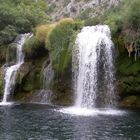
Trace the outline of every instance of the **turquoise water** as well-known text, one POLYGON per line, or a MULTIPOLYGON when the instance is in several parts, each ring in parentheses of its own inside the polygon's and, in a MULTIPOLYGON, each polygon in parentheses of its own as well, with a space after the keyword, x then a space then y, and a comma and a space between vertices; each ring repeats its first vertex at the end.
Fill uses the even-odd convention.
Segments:
POLYGON ((27 104, 20 104, 22 105, 4 106, 0 106, 0 140, 140 140, 140 110, 126 110, 125 109, 126 113, 121 115, 105 115, 101 114, 93 116, 79 116, 67 114, 63 114, 63 113, 58 111, 61 107, 49 106, 45 105, 27 104))

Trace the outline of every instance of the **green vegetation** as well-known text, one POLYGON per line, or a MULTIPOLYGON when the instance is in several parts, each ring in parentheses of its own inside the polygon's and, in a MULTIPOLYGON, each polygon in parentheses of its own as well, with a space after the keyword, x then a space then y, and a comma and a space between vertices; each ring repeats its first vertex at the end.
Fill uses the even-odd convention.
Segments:
POLYGON ((120 95, 122 102, 123 105, 127 106, 128 105, 133 106, 138 106, 140 89, 140 61, 138 58, 140 55, 140 5, 140 1, 138 0, 132 0, 134 1, 128 0, 123 0, 118 7, 110 9, 103 15, 98 17, 94 18, 85 19, 85 24, 87 25, 106 24, 110 26, 112 33, 113 40, 118 48, 119 54, 117 62, 118 78, 118 91, 120 95), (128 58, 128 54, 129 56, 131 58, 128 58))
POLYGON ((49 49, 50 53, 51 61, 52 59, 54 69, 55 69, 62 74, 66 69, 70 63, 71 54, 73 46, 73 43, 75 39, 75 35, 78 30, 83 26, 83 23, 79 21, 74 21, 73 19, 67 18, 59 21, 55 27, 50 33, 46 42, 46 48, 49 49))
MULTIPOLYGON (((40 89, 41 84, 40 77, 42 66, 46 61, 45 66, 47 66, 51 59, 52 63, 52 66, 55 73, 52 89, 54 92, 54 103, 60 102, 65 104, 69 104, 72 102, 71 83, 70 85, 71 77, 71 59, 72 51, 74 44, 76 36, 79 31, 83 26, 84 22, 79 20, 74 20, 70 18, 63 19, 57 22, 50 24, 49 22, 49 18, 46 14, 50 9, 49 13, 56 6, 55 3, 48 9, 47 5, 46 0, 0 0, 1 4, 0 5, 0 63, 1 67, 6 60, 6 56, 7 48, 9 49, 9 59, 14 61, 15 51, 14 43, 10 44, 18 34, 23 33, 29 32, 33 32, 34 34, 30 39, 26 40, 24 45, 23 50, 25 54, 25 63, 19 71, 19 79, 17 79, 16 87, 15 91, 17 95, 20 95, 21 91, 26 94, 28 94, 36 90, 40 89)), ((110 26, 115 44, 118 46, 119 54, 117 63, 119 80, 118 81, 119 93, 123 96, 134 97, 124 99, 124 102, 134 102, 138 101, 135 96, 139 95, 140 87, 140 61, 137 59, 140 54, 140 0, 124 0, 118 7, 110 9, 103 15, 99 16, 95 18, 89 18, 90 11, 97 12, 90 8, 82 11, 78 18, 84 20, 86 25, 106 24, 110 26)), ((0 91, 2 91, 3 83, 3 72, 4 71, 0 70, 0 91)), ((66 0, 64 3, 65 6, 71 0, 66 0)))
POLYGON ((97 17, 96 17, 92 19, 91 18, 87 19, 86 20, 86 25, 102 24, 106 24, 110 26, 112 31, 115 33, 121 30, 121 29, 128 28, 133 28, 136 32, 140 26, 140 1, 138 0, 132 0, 134 1, 128 0, 123 0, 125 1, 121 2, 119 6, 115 8, 109 9, 104 15, 97 17))
POLYGON ((68 68, 68 64, 70 64, 72 48, 73 48, 73 44, 75 40, 76 36, 78 30, 82 28, 83 24, 84 23, 80 21, 76 21, 70 18, 65 18, 67 19, 63 19, 58 22, 52 24, 48 24, 40 25, 36 27, 35 34, 33 37, 26 41, 25 45, 24 46, 24 51, 27 57, 28 55, 29 57, 33 55, 37 52, 37 50, 42 48, 48 50, 49 50, 51 59, 53 64, 53 67, 56 71, 61 73, 61 74, 68 68), (46 45, 46 49, 45 47, 46 45))
POLYGON ((56 24, 48 24, 46 25, 41 25, 36 27, 36 37, 39 41, 44 42, 46 42, 48 38, 49 34, 53 29, 54 27, 55 29, 56 24))
POLYGON ((48 16, 46 16, 47 5, 45 1, 46 0, 36 0, 38 1, 32 0, 5 0, 0 0, 1 4, 0 5, 0 46, 4 44, 8 44, 12 42, 16 35, 20 33, 31 32, 38 24, 45 23, 48 21, 48 16))
POLYGON ((37 52, 40 50, 46 51, 45 52, 47 51, 45 47, 45 43, 48 39, 49 34, 55 26, 55 24, 47 24, 43 25, 38 25, 35 29, 35 35, 33 36, 25 42, 23 49, 24 53, 25 53, 26 57, 32 57, 33 55, 36 56, 34 55, 39 53, 37 52))
MULTIPOLYGON (((55 92, 53 102, 57 103, 70 104, 71 100, 71 86, 70 82, 71 76, 71 59, 72 51, 76 36, 78 32, 82 27, 83 26, 83 22, 74 20, 69 18, 67 18, 59 21, 55 23, 51 24, 38 25, 35 29, 34 36, 33 36, 25 42, 23 49, 26 56, 27 61, 32 62, 31 66, 28 67, 30 67, 30 71, 25 75, 20 85, 22 85, 22 91, 26 94, 27 92, 27 94, 31 92, 40 88, 39 84, 41 84, 39 80, 41 70, 44 63, 45 61, 45 66, 48 66, 47 65, 46 61, 50 62, 51 59, 52 63, 52 66, 55 73, 54 82, 53 80, 52 90, 55 92), (36 55, 40 55, 40 58, 36 55), (34 80, 29 80, 29 79, 33 79, 34 80), (49 52, 49 57, 48 55, 49 52), (32 59, 27 59, 30 58, 32 59)), ((21 93, 19 92, 17 90, 17 93, 21 93)))
POLYGON ((24 52, 27 58, 32 58, 32 56, 36 56, 38 54, 38 50, 43 49, 44 49, 44 43, 40 41, 35 37, 34 36, 32 37, 26 41, 23 48, 23 52, 24 52))
POLYGON ((104 22, 103 23, 107 24, 110 26, 114 37, 117 38, 117 36, 121 34, 124 40, 124 44, 123 45, 127 50, 129 54, 129 57, 132 55, 130 54, 134 52, 135 61, 139 55, 139 50, 140 46, 139 42, 140 38, 139 33, 140 35, 140 29, 139 31, 140 25, 140 2, 139 0, 135 0, 131 1, 132 0, 126 0, 121 3, 121 6, 117 7, 117 8, 112 10, 112 11, 106 13, 103 18, 104 22))

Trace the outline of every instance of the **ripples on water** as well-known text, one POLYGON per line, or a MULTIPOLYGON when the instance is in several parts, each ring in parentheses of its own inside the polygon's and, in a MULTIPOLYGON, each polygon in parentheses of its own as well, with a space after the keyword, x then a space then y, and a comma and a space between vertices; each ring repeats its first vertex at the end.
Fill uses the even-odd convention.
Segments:
POLYGON ((43 105, 29 105, 4 106, 0 106, 0 140, 140 140, 140 111, 127 111, 127 113, 120 115, 105 115, 104 113, 92 116, 79 116, 67 114, 63 113, 59 111, 60 108, 43 105))

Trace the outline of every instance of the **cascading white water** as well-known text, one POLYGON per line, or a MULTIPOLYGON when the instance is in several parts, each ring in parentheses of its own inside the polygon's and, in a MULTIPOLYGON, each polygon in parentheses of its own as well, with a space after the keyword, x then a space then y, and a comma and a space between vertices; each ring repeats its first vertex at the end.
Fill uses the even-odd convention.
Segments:
POLYGON ((50 89, 52 81, 54 76, 54 72, 52 68, 52 62, 48 62, 50 63, 46 66, 43 66, 42 75, 41 79, 43 79, 43 87, 40 88, 42 88, 41 90, 37 95, 32 98, 32 102, 36 102, 43 103, 47 104, 45 103, 49 104, 51 103, 51 99, 52 93, 51 89, 50 89))
POLYGON ((115 68, 114 64, 115 56, 115 48, 112 41, 111 40, 111 35, 109 27, 106 25, 96 25, 98 26, 94 26, 84 27, 82 30, 77 36, 73 51, 72 59, 73 77, 73 84, 75 96, 75 101, 74 106, 66 108, 63 108, 59 110, 60 112, 75 115, 89 116, 90 115, 121 115, 125 113, 125 112, 118 110, 114 109, 116 106, 117 102, 115 80, 115 68))
POLYGON ((52 69, 52 63, 50 62, 47 67, 44 68, 43 73, 43 89, 48 89, 49 88, 54 76, 54 71, 52 69))
POLYGON ((116 105, 115 84, 115 78, 114 73, 115 75, 114 58, 114 46, 112 41, 111 40, 111 35, 109 27, 106 25, 96 25, 98 26, 84 27, 82 30, 78 35, 76 41, 75 45, 75 49, 73 52, 73 62, 74 82, 75 102, 75 107, 82 108, 92 109, 97 107, 106 108, 111 108, 115 106, 116 105))
POLYGON ((3 98, 1 104, 6 105, 4 104, 8 104, 7 100, 10 93, 13 88, 13 87, 15 84, 15 80, 17 71, 24 62, 24 55, 22 51, 23 44, 24 44, 26 39, 32 36, 30 33, 26 33, 28 34, 22 34, 20 35, 20 39, 17 41, 16 46, 16 64, 8 67, 6 68, 5 79, 4 77, 5 81, 5 84, 3 98))

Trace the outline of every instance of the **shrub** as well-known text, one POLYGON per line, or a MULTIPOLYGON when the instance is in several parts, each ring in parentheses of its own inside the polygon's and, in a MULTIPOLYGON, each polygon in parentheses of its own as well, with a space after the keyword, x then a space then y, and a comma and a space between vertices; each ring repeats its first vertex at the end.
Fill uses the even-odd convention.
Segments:
POLYGON ((126 14, 126 20, 124 20, 125 27, 126 26, 130 27, 136 30, 137 31, 140 26, 140 7, 139 9, 140 5, 140 1, 138 0, 132 0, 134 1, 127 0, 126 5, 125 9, 126 8, 127 9, 126 14))
POLYGON ((47 25, 41 25, 36 27, 36 35, 35 35, 38 40, 42 42, 45 42, 47 39, 49 34, 53 29, 56 25, 57 24, 49 24, 47 25))
POLYGON ((140 24, 140 2, 139 0, 135 0, 131 1, 132 0, 125 0, 127 1, 122 1, 124 2, 120 4, 122 5, 120 5, 114 10, 110 11, 108 15, 106 16, 106 20, 103 22, 111 26, 112 30, 116 27, 115 32, 119 29, 122 29, 127 27, 132 28, 136 30, 139 28, 140 24))
POLYGON ((46 15, 47 5, 45 0, 36 0, 38 1, 30 0, 5 0, 1 0, 0 9, 0 37, 1 35, 0 42, 1 44, 6 43, 12 42, 13 38, 18 34, 32 31, 35 26, 42 23, 47 23, 48 19, 48 16, 46 15))

